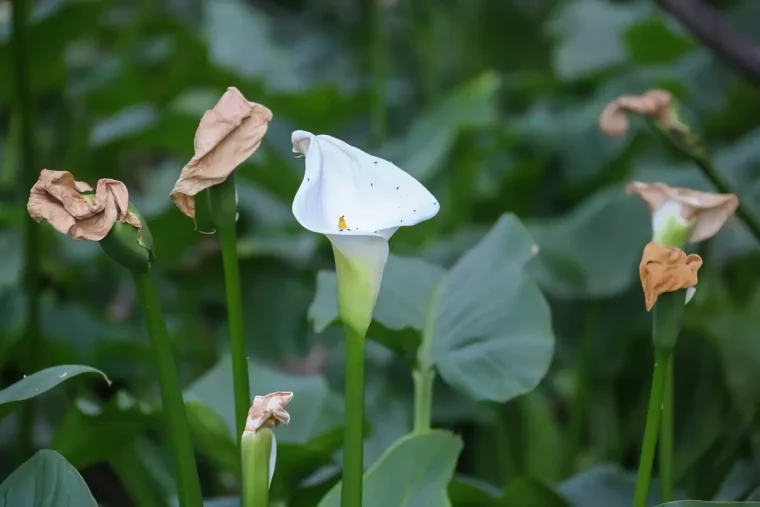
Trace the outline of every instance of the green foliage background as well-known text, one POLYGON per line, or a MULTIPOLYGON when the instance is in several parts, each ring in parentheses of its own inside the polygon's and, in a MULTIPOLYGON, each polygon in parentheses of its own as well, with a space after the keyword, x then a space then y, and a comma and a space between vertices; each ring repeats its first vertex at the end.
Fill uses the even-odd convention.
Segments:
MULTIPOLYGON (((456 466, 447 490, 453 506, 627 506, 630 501, 651 375, 650 316, 645 311, 636 267, 650 232, 647 208, 621 190, 627 180, 660 181, 707 190, 711 187, 692 164, 675 158, 637 122, 625 138, 606 139, 596 124, 603 105, 616 96, 662 86, 677 95, 714 153, 718 168, 739 191, 743 204, 760 213, 760 95, 647 1, 577 0, 505 1, 469 0, 377 0, 376 5, 356 0, 47 0, 36 3, 30 37, 32 84, 37 108, 36 155, 39 168, 69 170, 86 182, 109 176, 125 181, 155 238, 162 301, 174 342, 200 462, 204 494, 220 505, 237 490, 231 381, 221 261, 216 238, 198 235, 167 198, 180 169, 192 154, 192 139, 200 116, 231 85, 276 115, 259 152, 238 169, 240 256, 253 394, 293 389, 292 424, 276 429, 280 449, 272 496, 292 506, 316 505, 335 483, 342 436, 342 331, 335 325, 331 301, 318 299, 334 270, 328 241, 298 227, 289 206, 302 177, 302 162, 291 155, 290 132, 297 129, 332 135, 393 161, 424 183, 442 203, 437 218, 395 234, 390 247, 400 260, 390 262, 368 350, 366 466, 411 429, 413 389, 410 370, 432 287, 500 219, 523 224, 539 253, 496 280, 504 283, 467 287, 474 306, 487 301, 494 309, 479 339, 538 332, 549 345, 543 353, 550 370, 536 389, 504 390, 522 358, 506 345, 503 379, 477 373, 482 363, 458 371, 444 349, 431 352, 442 377, 436 381, 433 423, 461 435, 463 449, 444 432, 426 437, 443 450, 425 487, 444 486, 456 466), (576 403, 579 359, 588 383, 580 445, 573 445, 569 418, 576 403), (516 311, 527 297, 513 287, 521 279, 540 288, 552 311, 516 311)), ((128 274, 103 255, 97 244, 72 241, 41 226, 43 289, 41 326, 45 346, 34 359, 37 369, 58 364, 87 364, 107 373, 110 387, 96 375, 80 377, 39 398, 34 447, 55 449, 77 468, 102 505, 153 507, 174 495, 166 450, 162 442, 152 357, 128 274)), ((680 497, 717 500, 760 499, 758 408, 760 381, 758 244, 735 218, 716 237, 697 247, 705 262, 676 352, 676 475, 680 497)), ((22 333, 25 299, 21 284, 22 246, 20 231, 28 191, 20 182, 11 92, 8 2, 0 4, 0 385, 7 386, 30 372, 22 333)), ((17 451, 18 417, 0 419, 0 479, 21 464, 17 451)), ((713 2, 741 28, 756 36, 760 6, 747 0, 713 2)), ((453 331, 435 344, 458 342, 453 331)), ((409 451, 425 468, 424 451, 409 451)), ((385 491, 381 481, 366 491, 385 491)))

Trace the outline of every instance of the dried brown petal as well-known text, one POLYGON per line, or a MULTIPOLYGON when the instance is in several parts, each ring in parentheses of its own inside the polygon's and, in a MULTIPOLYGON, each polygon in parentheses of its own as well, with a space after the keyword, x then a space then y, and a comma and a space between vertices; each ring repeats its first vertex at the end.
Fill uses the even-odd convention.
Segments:
POLYGON ((248 101, 237 88, 230 87, 212 109, 205 112, 197 129, 194 142, 195 152, 194 156, 182 170, 179 178, 170 196, 182 213, 195 219, 195 195, 208 188, 224 181, 234 169, 252 155, 258 148, 272 118, 272 112, 265 106, 248 101))
POLYGON ((705 192, 679 187, 670 187, 662 183, 648 183, 635 181, 629 183, 626 187, 626 194, 638 195, 644 200, 653 213, 665 203, 670 201, 677 203, 681 206, 681 216, 687 221, 696 221, 689 242, 699 242, 714 236, 728 219, 735 213, 739 203, 738 197, 734 194, 720 194, 705 192))
POLYGON ((255 432, 264 427, 273 428, 281 423, 288 424, 290 420, 290 415, 285 409, 288 403, 293 399, 293 392, 276 392, 263 396, 256 396, 250 409, 246 423, 245 432, 255 432))
POLYGON ((141 225, 139 219, 128 210, 128 190, 122 182, 111 179, 100 179, 93 195, 86 198, 79 192, 91 192, 92 188, 88 184, 76 181, 70 172, 60 171, 42 170, 39 178, 31 190, 27 206, 30 216, 37 222, 47 220, 56 230, 77 240, 85 240, 100 241, 106 236, 117 219, 140 229, 141 225))
POLYGON ((668 91, 655 89, 647 92, 643 95, 623 95, 607 104, 600 117, 600 128, 607 135, 612 137, 624 135, 629 126, 628 113, 633 113, 652 118, 657 120, 667 129, 674 128, 677 124, 672 107, 672 97, 668 91))
POLYGON ((702 264, 701 256, 694 254, 686 255, 683 251, 677 248, 664 246, 650 241, 645 247, 639 269, 640 277, 645 297, 646 308, 648 312, 655 304, 658 296, 666 292, 672 292, 682 289, 697 286, 697 273, 702 264))

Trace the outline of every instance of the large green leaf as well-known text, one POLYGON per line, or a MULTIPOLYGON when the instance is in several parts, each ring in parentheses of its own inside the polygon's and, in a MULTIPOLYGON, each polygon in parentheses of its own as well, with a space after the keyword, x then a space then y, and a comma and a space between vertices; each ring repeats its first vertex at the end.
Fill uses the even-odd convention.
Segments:
MULTIPOLYGON (((448 432, 435 430, 428 433, 406 436, 396 442, 364 473, 364 496, 363 507, 413 507, 417 506, 434 507, 445 507, 450 505, 446 492, 448 483, 452 476, 462 445, 461 439, 448 432)), ((331 490, 319 504, 319 507, 336 507, 340 505, 341 484, 339 483, 331 490)))
POLYGON ((75 468, 70 465, 60 454, 51 450, 41 450, 12 473, 0 486, 0 507, 97 507, 97 503, 91 494, 85 482, 75 468))
POLYGON ((431 358, 443 378, 452 385, 475 399, 505 401, 532 390, 547 372, 552 356, 554 344, 549 307, 536 284, 525 271, 525 265, 535 254, 536 248, 525 227, 512 215, 502 215, 486 236, 458 261, 439 286, 432 330, 426 330, 431 336, 431 358))
POLYGON ((543 287, 556 296, 561 298, 578 299, 589 297, 608 297, 620 294, 632 284, 638 275, 636 268, 640 259, 643 247, 652 235, 648 210, 638 197, 626 196, 621 188, 617 187, 594 195, 568 214, 559 218, 529 223, 531 233, 540 247, 540 252, 530 269, 543 287))
POLYGON ((509 482, 506 487, 498 504, 501 507, 570 507, 569 501, 548 485, 537 480, 521 477, 509 482))
POLYGON ((110 383, 105 374, 101 371, 91 367, 79 365, 60 365, 40 371, 28 376, 6 388, 0 391, 0 405, 5 405, 0 408, 0 419, 14 409, 15 403, 38 396, 53 388, 59 384, 75 376, 85 373, 99 373, 106 381, 110 383))
POLYGON ((760 502, 721 502, 690 500, 684 500, 680 501, 677 501, 660 504, 657 507, 760 507, 760 502))

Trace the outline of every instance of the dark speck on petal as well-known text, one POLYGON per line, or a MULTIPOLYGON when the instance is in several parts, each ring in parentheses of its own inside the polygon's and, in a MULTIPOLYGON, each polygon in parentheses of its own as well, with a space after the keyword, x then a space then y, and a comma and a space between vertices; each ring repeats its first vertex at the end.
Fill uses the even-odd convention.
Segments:
POLYGON ((416 209, 414 209, 413 212, 416 212, 416 209))
POLYGON ((378 161, 376 160, 375 159, 374 164, 378 164, 378 161))
POLYGON ((397 191, 399 188, 399 186, 397 186, 396 189, 397 191))
POLYGON ((400 223, 403 223, 403 220, 401 220, 400 223))
POLYGON ((371 183, 370 185, 372 188, 373 184, 373 183, 371 183))

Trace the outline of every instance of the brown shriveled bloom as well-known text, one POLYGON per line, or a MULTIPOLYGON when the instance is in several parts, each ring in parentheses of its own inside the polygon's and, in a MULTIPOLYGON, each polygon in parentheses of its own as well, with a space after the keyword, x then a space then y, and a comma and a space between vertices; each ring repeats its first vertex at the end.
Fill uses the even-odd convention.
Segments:
POLYGON ((235 168, 243 162, 257 150, 272 118, 272 112, 263 105, 248 101, 237 88, 229 87, 213 109, 205 111, 196 132, 194 142, 195 154, 182 170, 179 178, 170 196, 182 213, 195 219, 195 195, 204 190, 225 181, 235 168))
POLYGON ((635 181, 629 183, 626 187, 626 194, 638 195, 645 201, 653 214, 667 202, 676 203, 680 208, 681 217, 688 222, 694 222, 694 227, 689 240, 691 242, 697 242, 705 240, 715 235, 723 225, 735 212, 740 202, 736 194, 720 194, 705 192, 679 187, 670 187, 662 183, 648 183, 635 181))
POLYGON ((290 420, 290 415, 285 409, 288 403, 293 399, 293 392, 275 392, 264 396, 255 396, 253 403, 249 411, 245 427, 245 433, 254 433, 264 427, 269 428, 273 428, 281 423, 288 424, 290 420))
POLYGON ((645 296, 645 302, 647 311, 651 310, 660 295, 666 292, 671 292, 696 286, 698 281, 697 273, 702 264, 701 256, 694 254, 686 255, 684 251, 677 248, 664 246, 650 241, 645 247, 639 269, 640 278, 645 296))
POLYGON ((623 135, 629 127, 628 112, 656 119, 666 130, 680 129, 680 123, 676 117, 672 105, 672 96, 668 91, 656 89, 649 91, 642 95, 622 95, 606 105, 600 117, 600 128, 608 136, 615 137, 623 135))
POLYGON ((82 195, 93 190, 87 183, 77 181, 69 171, 55 171, 44 169, 31 190, 27 206, 30 216, 38 223, 46 219, 56 230, 77 240, 100 241, 109 233, 117 220, 128 224, 140 230, 141 226, 139 218, 127 209, 129 205, 128 191, 124 183, 117 180, 104 178, 99 180, 93 194, 82 195))

